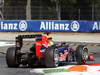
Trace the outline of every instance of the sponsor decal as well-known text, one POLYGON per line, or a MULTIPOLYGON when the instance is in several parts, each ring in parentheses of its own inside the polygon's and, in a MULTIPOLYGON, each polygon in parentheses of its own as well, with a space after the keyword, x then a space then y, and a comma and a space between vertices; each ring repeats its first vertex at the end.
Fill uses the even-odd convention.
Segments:
POLYGON ((44 22, 46 21, 41 21, 40 30, 69 30, 69 24, 67 23, 56 23, 53 21, 48 22, 50 21, 48 21, 44 22))
POLYGON ((0 29, 3 30, 17 30, 18 28, 17 27, 18 23, 6 23, 2 21, 0 23, 0 29))
POLYGON ((26 31, 27 29, 27 22, 23 20, 18 23, 19 22, 6 22, 8 21, 4 22, 6 21, 1 21, 0 24, 0 30, 8 31, 11 30, 15 30, 26 31))
POLYGON ((19 29, 22 31, 26 31, 27 29, 27 22, 23 20, 24 21, 20 21, 19 24, 19 29))
POLYGON ((81 25, 77 22, 79 21, 73 21, 71 24, 71 30, 76 32, 77 31, 79 30, 80 26, 81 25))
POLYGON ((80 26, 81 25, 77 22, 79 21, 72 21, 71 24, 66 22, 67 23, 59 23, 61 22, 57 23, 54 21, 41 21, 40 28, 40 30, 60 30, 69 31, 70 30, 75 32, 79 30, 80 26))
POLYGON ((100 22, 95 22, 94 21, 92 30, 100 30, 100 22))

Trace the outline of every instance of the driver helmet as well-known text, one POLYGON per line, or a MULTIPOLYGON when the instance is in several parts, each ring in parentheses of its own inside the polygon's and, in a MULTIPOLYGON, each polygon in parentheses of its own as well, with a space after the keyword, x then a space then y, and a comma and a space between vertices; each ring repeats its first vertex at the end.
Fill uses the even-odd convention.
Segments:
POLYGON ((61 46, 65 46, 66 44, 66 42, 61 42, 61 46))
POLYGON ((45 32, 43 33, 49 35, 51 33, 49 32, 45 32))
POLYGON ((52 40, 52 37, 48 37, 48 40, 52 40))

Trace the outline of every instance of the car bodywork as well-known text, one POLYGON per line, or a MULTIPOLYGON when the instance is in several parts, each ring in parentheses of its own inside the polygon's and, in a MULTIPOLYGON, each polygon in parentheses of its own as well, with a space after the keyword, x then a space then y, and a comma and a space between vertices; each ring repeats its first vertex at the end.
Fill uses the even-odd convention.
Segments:
POLYGON ((6 56, 6 60, 8 67, 19 67, 22 63, 22 65, 26 65, 30 67, 34 67, 36 65, 40 66, 43 65, 41 66, 52 67, 56 67, 60 65, 61 63, 62 65, 64 61, 66 63, 73 62, 77 62, 77 64, 85 64, 87 60, 89 60, 88 50, 86 46, 82 45, 80 45, 75 48, 73 48, 67 45, 63 46, 63 50, 62 48, 62 44, 60 42, 60 45, 56 44, 52 45, 53 46, 47 47, 43 46, 44 42, 43 44, 42 36, 44 35, 38 34, 34 35, 20 35, 17 37, 16 38, 16 43, 15 47, 12 47, 8 48, 6 56), (30 38, 34 38, 35 40, 33 45, 32 46, 27 52, 23 52, 21 49, 23 46, 23 39, 28 39, 30 38))

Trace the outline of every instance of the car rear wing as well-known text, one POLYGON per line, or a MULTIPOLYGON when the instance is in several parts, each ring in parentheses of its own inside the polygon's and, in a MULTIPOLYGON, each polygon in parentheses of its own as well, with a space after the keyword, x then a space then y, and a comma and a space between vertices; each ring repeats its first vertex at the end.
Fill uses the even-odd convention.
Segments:
POLYGON ((33 38, 42 37, 42 35, 40 34, 35 34, 33 35, 18 35, 18 37, 16 37, 16 41, 15 46, 16 44, 16 49, 19 50, 22 48, 23 44, 23 39, 28 39, 33 38))

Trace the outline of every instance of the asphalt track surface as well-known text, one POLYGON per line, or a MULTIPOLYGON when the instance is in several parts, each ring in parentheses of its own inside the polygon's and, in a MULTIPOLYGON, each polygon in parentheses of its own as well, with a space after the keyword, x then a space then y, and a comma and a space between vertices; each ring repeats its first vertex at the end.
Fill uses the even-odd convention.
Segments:
MULTIPOLYGON (((44 74, 32 73, 29 71, 32 69, 34 68, 27 68, 23 67, 19 68, 8 68, 6 64, 5 54, 0 54, 0 75, 42 75, 44 74)), ((86 64, 100 64, 100 53, 99 55, 100 51, 100 47, 88 47, 90 52, 94 52, 99 54, 94 54, 95 58, 95 61, 93 62, 89 62, 86 64)), ((5 50, 6 51, 9 46, 5 46, 7 47, 0 47, 0 50, 5 50)), ((24 48, 27 49, 29 48, 24 48)))
MULTIPOLYGON (((0 75, 44 75, 42 74, 31 73, 30 70, 34 68, 21 67, 19 68, 8 68, 6 64, 6 57, 5 59, 6 55, 7 54, 2 54, 1 52, 0 57, 0 75)), ((6 52, 6 49, 10 46, 5 46, 7 47, 0 47, 0 50, 5 50, 6 52)))

